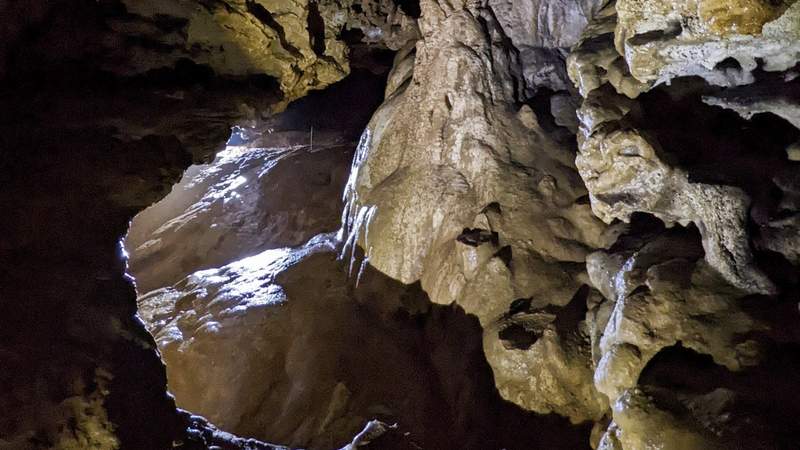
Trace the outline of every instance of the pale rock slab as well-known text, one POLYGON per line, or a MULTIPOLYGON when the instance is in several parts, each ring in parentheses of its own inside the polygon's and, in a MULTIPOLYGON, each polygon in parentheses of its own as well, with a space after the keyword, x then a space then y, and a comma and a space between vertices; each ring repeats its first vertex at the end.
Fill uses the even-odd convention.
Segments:
POLYGON ((736 86, 754 82, 753 72, 762 60, 761 68, 767 71, 785 71, 796 64, 800 55, 800 5, 794 1, 767 2, 758 0, 708 0, 692 1, 618 0, 615 5, 619 18, 615 32, 615 47, 627 62, 633 78, 645 83, 667 83, 676 77, 699 76, 711 84, 722 86, 736 86), (736 61, 730 67, 724 61, 736 61))
POLYGON ((335 201, 343 188, 352 155, 352 145, 328 134, 317 133, 317 143, 313 152, 308 144, 308 133, 289 133, 266 134, 262 143, 231 146, 220 152, 211 164, 192 167, 173 189, 177 191, 165 201, 152 206, 134 219, 126 244, 131 255, 130 270, 136 274, 138 290, 145 292, 173 284, 189 273, 227 264, 241 257, 256 254, 266 249, 300 245, 317 234, 337 230, 342 203, 335 201))

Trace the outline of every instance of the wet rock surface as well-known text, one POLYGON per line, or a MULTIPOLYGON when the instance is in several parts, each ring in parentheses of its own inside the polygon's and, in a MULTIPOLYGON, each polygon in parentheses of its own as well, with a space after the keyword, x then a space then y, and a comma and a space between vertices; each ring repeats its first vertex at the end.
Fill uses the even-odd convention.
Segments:
POLYGON ((800 132, 797 113, 798 1, 593 1, 331 0, 180 1, 13 1, 0 5, 0 145, 0 202, 7 211, 0 224, 0 448, 195 449, 281 448, 254 439, 310 448, 398 448, 792 449, 796 447, 800 356, 797 307, 800 132), (206 164, 205 182, 175 187, 187 198, 155 206, 140 234, 132 233, 134 270, 141 273, 140 319, 119 242, 133 216, 168 194, 191 163, 206 164), (336 97, 337 82, 351 74, 381 80, 336 97), (221 153, 234 125, 240 126, 240 154, 221 153), (315 103, 313 90, 332 94, 315 103))
MULTIPOLYGON (((130 270, 135 273, 139 292, 147 292, 156 288, 173 284, 186 274, 202 269, 218 267, 269 248, 300 245, 317 234, 338 229, 342 203, 337 201, 346 181, 353 145, 325 142, 325 137, 317 132, 317 144, 313 152, 307 144, 282 147, 252 148, 247 146, 231 146, 218 154, 213 164, 192 167, 172 189, 182 191, 174 197, 181 200, 173 203, 161 202, 136 217, 130 226, 136 233, 127 235, 125 245, 131 249, 130 270)), ((308 140, 304 133, 294 140, 308 140)), ((281 136, 275 134, 274 139, 279 141, 281 136)), ((273 141, 273 135, 264 140, 273 141)))
POLYGON ((235 130, 226 148, 209 164, 192 166, 184 174, 182 181, 174 186, 172 195, 141 213, 132 221, 125 243, 130 254, 129 269, 136 277, 138 291, 142 293, 173 284, 188 274, 201 269, 218 267, 266 249, 301 245, 315 235, 338 230, 342 208, 341 195, 348 176, 357 136, 372 110, 380 101, 384 75, 360 71, 346 80, 335 85, 325 92, 312 95, 292 105, 284 112, 252 127, 240 127, 235 130), (342 100, 351 102, 347 117, 332 117, 331 103, 341 104, 342 100))
POLYGON ((326 449, 343 447, 368 421, 376 418, 388 423, 396 423, 408 448, 527 448, 531 445, 564 448, 582 444, 580 433, 573 432, 567 422, 535 416, 508 405, 497 396, 482 352, 478 322, 458 309, 431 305, 418 285, 406 286, 368 268, 356 286, 345 262, 337 260, 331 236, 321 236, 301 248, 270 250, 217 269, 196 272, 173 286, 148 293, 139 299, 140 311, 159 345, 168 370, 169 385, 180 406, 202 414, 227 430, 296 447, 326 449), (562 429, 563 439, 529 436, 525 442, 512 437, 511 428, 519 426, 534 429, 545 426, 562 429))
MULTIPOLYGON (((270 448, 265 444, 249 443, 222 436, 213 439, 191 431, 166 390, 166 375, 154 341, 136 314, 136 293, 126 272, 119 241, 134 215, 166 195, 192 162, 207 162, 223 147, 233 125, 247 124, 284 107, 287 100, 304 93, 313 86, 288 80, 283 84, 254 65, 243 71, 225 65, 226 56, 235 54, 231 47, 206 48, 205 57, 191 51, 179 30, 188 24, 170 20, 171 10, 152 16, 152 21, 131 17, 121 2, 35 2, 10 2, 0 6, 5 21, 0 31, 0 95, 3 105, 0 115, 0 166, 3 187, 0 202, 15 212, 0 221, 4 237, 0 246, 0 302, 4 311, 0 321, 0 352, 3 368, 0 378, 0 447, 13 449, 32 448, 164 449, 169 448, 270 448), (113 28, 130 18, 142 26, 141 30, 113 28), (149 50, 145 56, 130 46, 149 50), (165 47, 148 38, 164 39, 165 47)), ((294 74, 320 87, 346 75, 339 73, 323 82, 316 73, 294 74)), ((198 15, 209 18, 198 1, 198 15)))
POLYGON ((575 341, 544 339, 536 342, 530 352, 502 344, 498 325, 514 300, 527 298, 533 309, 566 306, 585 282, 582 263, 590 249, 611 245, 616 232, 595 219, 583 198, 587 194, 574 166, 574 148, 555 130, 546 129, 530 106, 516 104, 516 94, 524 85, 515 76, 518 69, 515 51, 499 44, 507 38, 491 11, 477 6, 445 7, 434 2, 422 2, 421 39, 417 46, 412 79, 404 84, 390 80, 390 85, 402 86, 388 97, 363 133, 348 191, 346 228, 364 249, 370 266, 406 283, 419 280, 434 303, 456 303, 478 317, 485 329, 485 350, 502 396, 539 413, 557 412, 578 421, 602 418, 604 406, 589 380, 588 339, 575 328, 575 341), (560 352, 564 368, 534 369, 548 348, 560 352))

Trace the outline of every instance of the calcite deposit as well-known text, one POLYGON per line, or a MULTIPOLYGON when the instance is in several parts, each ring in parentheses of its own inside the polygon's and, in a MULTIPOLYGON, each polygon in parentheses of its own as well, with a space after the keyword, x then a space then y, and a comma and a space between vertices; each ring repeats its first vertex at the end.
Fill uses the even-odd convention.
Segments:
POLYGON ((485 348, 503 396, 540 413, 559 412, 577 421, 602 418, 604 408, 589 380, 588 339, 581 339, 579 329, 565 331, 578 334, 574 342, 540 340, 528 352, 503 345, 495 323, 503 318, 513 301, 526 298, 533 309, 567 305, 586 280, 580 267, 590 249, 611 245, 617 228, 607 228, 593 216, 583 197, 587 195, 575 169, 573 150, 557 131, 546 132, 532 108, 515 104, 515 92, 523 86, 513 75, 519 64, 514 53, 497 44, 505 37, 490 8, 465 9, 439 8, 430 2, 423 2, 422 39, 417 46, 412 80, 389 96, 366 129, 358 152, 364 154, 354 169, 345 224, 351 234, 359 237, 370 265, 406 283, 419 280, 433 302, 446 304, 454 302, 476 315, 487 330, 485 348), (537 375, 530 369, 549 348, 562 356, 564 369, 556 367, 537 375), (547 390, 547 394, 531 395, 531 382, 547 390))
POLYGON ((772 72, 789 70, 795 65, 800 44, 800 6, 795 1, 735 0, 731 1, 709 0, 696 1, 620 0, 614 5, 618 15, 614 38, 617 51, 623 55, 633 77, 640 81, 662 83, 681 76, 698 76, 715 85, 732 86, 752 83, 754 79, 753 71, 760 69, 772 72))
POLYGON ((703 2, 691 5, 675 2, 619 2, 599 17, 598 27, 589 26, 569 60, 570 72, 584 99, 579 114, 577 166, 589 190, 593 211, 607 222, 617 219, 630 221, 634 214, 647 213, 676 228, 695 224, 702 250, 676 232, 656 234, 638 243, 632 230, 615 245, 616 251, 594 253, 586 260, 591 283, 607 298, 604 331, 593 338, 596 352, 595 386, 610 400, 612 421, 598 448, 640 448, 787 448, 780 432, 765 432, 755 439, 747 434, 752 412, 765 408, 744 389, 736 394, 724 389, 725 381, 709 382, 702 391, 685 392, 683 380, 672 386, 668 376, 652 386, 645 377, 646 369, 675 345, 695 355, 708 355, 722 374, 753 371, 771 357, 776 342, 764 337, 775 325, 746 307, 746 300, 771 302, 762 295, 777 297, 779 302, 791 301, 776 283, 794 283, 780 271, 796 271, 786 262, 756 254, 753 247, 771 248, 790 257, 793 244, 786 240, 792 221, 777 222, 777 215, 788 218, 794 215, 789 196, 782 193, 779 180, 793 179, 798 170, 788 161, 794 134, 791 101, 782 99, 778 84, 786 86, 787 98, 792 96, 791 71, 782 75, 764 73, 784 71, 796 65, 794 7, 787 3, 740 2, 732 6, 703 2), (701 149, 690 139, 674 139, 652 120, 659 120, 648 109, 682 110, 671 105, 700 103, 723 107, 695 113, 703 118, 680 131, 685 135, 704 135, 701 149), (744 129, 725 131, 724 123, 739 127, 736 117, 726 116, 722 108, 734 110, 767 136, 786 138, 781 144, 761 139, 761 144, 740 150, 728 136, 738 134, 740 142, 751 144, 744 129), (774 172, 773 188, 766 187, 737 165, 746 159, 753 174, 766 170, 774 172), (597 58, 598 47, 628 67, 613 78, 605 75, 609 57, 597 58), (763 227, 761 242, 753 238, 753 221, 763 227), (684 82, 674 78, 699 75, 705 82, 684 82), (738 410, 721 423, 717 419, 722 410, 738 410), (763 189, 774 189, 776 199, 766 200, 763 189), (704 161, 715 161, 714 174, 702 165, 704 161), (716 132, 703 131, 704 124, 715 124, 716 132), (777 135, 765 131, 772 126, 781 127, 777 135), (615 47, 607 36, 613 24, 615 47), (720 90, 710 85, 727 86, 744 86, 720 90), (668 395, 677 395, 677 401, 665 401, 668 395), (759 301, 747 294, 762 294, 759 301), (674 81, 673 87, 656 86, 674 81), (753 118, 761 113, 775 116, 753 118), (706 152, 701 157, 689 152, 706 152), (632 91, 624 86, 640 86, 632 91))
MULTIPOLYGON (((793 64, 794 5, 743 4, 724 11, 707 1, 697 5, 699 16, 680 2, 620 2, 597 6, 567 60, 567 70, 583 100, 578 112, 577 149, 574 167, 569 140, 563 140, 555 107, 518 105, 518 95, 530 95, 525 83, 534 78, 519 78, 518 15, 530 4, 500 7, 468 3, 462 7, 424 1, 412 80, 389 95, 364 133, 348 196, 348 226, 363 248, 370 265, 404 282, 419 280, 434 302, 458 304, 479 318, 484 327, 484 349, 501 395, 530 410, 562 414, 576 422, 613 417, 601 445, 640 449, 668 442, 678 448, 725 445, 737 439, 739 424, 720 431, 647 401, 636 391, 642 370, 660 350, 676 344, 707 356, 733 373, 761 363, 769 340, 746 338, 772 329, 740 306, 752 294, 787 299, 778 283, 793 283, 792 266, 755 250, 768 247, 792 260, 793 206, 788 181, 797 168, 789 166, 797 131, 780 120, 793 121, 793 64), (681 105, 699 101, 734 110, 746 120, 761 112, 775 114, 774 118, 758 118, 753 127, 775 135, 763 141, 763 160, 749 163, 757 151, 739 122, 720 109, 698 110, 696 126, 731 126, 731 131, 682 130, 702 137, 676 140, 659 122, 658 110, 682 112, 681 105), (624 240, 637 236, 636 221, 625 229, 618 221, 630 222, 644 212, 671 227, 694 227, 693 241, 673 248, 671 240, 649 244, 665 259, 640 265, 638 257, 606 253, 622 231, 624 240), (781 206, 776 205, 756 178, 759 170, 772 170, 781 206), (642 430, 657 430, 669 415, 673 429, 659 435, 642 430), (678 77, 699 76, 700 82, 675 81, 675 88, 660 86, 678 77), (752 220, 761 225, 760 240, 752 239, 752 220), (737 69, 722 61, 740 55, 737 69), (729 94, 716 86, 744 86, 729 94), (609 227, 594 223, 587 207, 609 227), (715 174, 701 164, 718 163, 715 174), (767 73, 787 71, 782 77, 767 73)), ((762 440, 781 447, 781 438, 775 435, 762 440)), ((528 37, 526 45, 553 45, 528 37)))
POLYGON ((132 0, 31 0, 0 3, 0 278, 0 449, 487 449, 795 449, 800 431, 800 331, 797 293, 800 281, 800 2, 793 0, 132 0))

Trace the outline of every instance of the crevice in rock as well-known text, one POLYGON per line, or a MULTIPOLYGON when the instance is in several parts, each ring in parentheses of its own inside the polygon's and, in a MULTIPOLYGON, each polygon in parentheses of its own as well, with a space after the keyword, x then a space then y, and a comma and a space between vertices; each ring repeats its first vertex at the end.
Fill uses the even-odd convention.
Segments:
POLYGON ((800 139, 800 130, 775 115, 759 114, 747 121, 734 112, 704 104, 702 97, 719 91, 719 88, 710 88, 700 79, 679 79, 673 81, 669 88, 660 87, 641 95, 637 101, 641 108, 630 113, 631 125, 653 136, 661 146, 659 157, 688 171, 690 182, 738 186, 743 189, 757 202, 769 196, 771 174, 779 172, 786 164, 786 147, 800 139))
POLYGON ((498 336, 504 343, 508 349, 527 350, 534 344, 535 344, 539 337, 536 332, 526 329, 522 324, 514 323, 499 331, 498 336))
POLYGON ((421 17, 421 13, 420 0, 392 0, 404 13, 413 18, 417 19, 421 17))
POLYGON ((492 202, 487 205, 480 211, 483 213, 489 213, 498 215, 502 215, 501 205, 497 202, 492 202))
POLYGON ((666 26, 662 29, 658 29, 638 34, 628 39, 629 44, 637 46, 644 45, 651 42, 660 40, 664 41, 672 39, 678 36, 684 31, 680 21, 674 20, 666 24, 666 26))
POLYGON ((794 417, 800 410, 800 404, 796 401, 800 388, 786 374, 798 369, 800 354, 796 343, 772 345, 764 351, 764 359, 758 366, 735 372, 715 363, 709 355, 703 355, 678 344, 664 349, 651 360, 640 376, 639 383, 644 391, 653 398, 656 404, 662 409, 684 417, 693 417, 701 422, 714 423, 712 427, 722 441, 734 447, 763 448, 762 435, 773 436, 775 448, 792 448, 792 439, 787 431, 792 427, 789 417, 794 417), (732 425, 740 421, 749 423, 746 429, 732 425))
POLYGON ((494 256, 500 259, 507 267, 511 267, 513 259, 513 251, 511 246, 507 245, 501 248, 496 252, 494 256))
POLYGON ((578 332, 580 322, 585 320, 588 309, 587 301, 591 288, 587 285, 582 285, 576 292, 568 304, 559 308, 549 304, 544 311, 555 314, 556 318, 554 322, 557 332, 564 336, 578 332))
POLYGON ((738 60, 732 57, 728 57, 715 65, 714 70, 723 71, 730 70, 741 71, 742 67, 738 60))
POLYGON ((462 232, 456 239, 460 243, 474 247, 476 247, 484 243, 491 243, 494 245, 498 245, 499 241, 498 233, 496 232, 474 228, 465 228, 462 232))
POLYGON ((651 359, 639 375, 638 384, 648 386, 656 386, 684 393, 704 394, 730 383, 731 371, 723 366, 716 364, 710 355, 702 354, 683 346, 681 342, 665 348, 651 359))
POLYGON ((326 50, 325 35, 325 23, 320 13, 318 3, 315 1, 311 1, 308 6, 307 29, 309 33, 310 43, 312 49, 317 56, 323 56, 326 50))
MULTIPOLYGON (((262 5, 254 0, 248 0, 245 2, 246 10, 250 13, 264 24, 276 32, 277 35, 282 47, 291 54, 297 57, 301 57, 301 53, 298 48, 288 42, 285 31, 282 25, 274 18, 273 14, 262 5)), ((323 52, 324 50, 324 36, 323 38, 323 52)))
MULTIPOLYGON (((341 133, 349 139, 357 139, 374 111, 382 101, 388 68, 384 65, 385 70, 379 70, 381 66, 370 59, 374 70, 367 70, 356 66, 348 77, 322 91, 315 91, 293 103, 281 114, 265 120, 265 124, 274 131, 301 130, 334 130, 341 133)), ((359 66, 358 59, 351 64, 359 66)))

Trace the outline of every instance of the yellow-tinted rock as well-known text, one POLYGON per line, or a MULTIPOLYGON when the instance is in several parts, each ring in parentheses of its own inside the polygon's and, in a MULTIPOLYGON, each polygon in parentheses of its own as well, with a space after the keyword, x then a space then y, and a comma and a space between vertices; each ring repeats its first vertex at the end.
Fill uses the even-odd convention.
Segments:
POLYGON ((615 5, 619 18, 615 33, 615 45, 618 52, 623 55, 633 76, 641 82, 665 83, 677 77, 700 76, 712 84, 723 86, 734 86, 754 82, 752 71, 759 67, 768 71, 782 71, 796 65, 800 49, 800 4, 793 0, 774 2, 763 0, 703 0, 695 1, 621 0, 615 5), (731 68, 719 63, 735 59, 739 68, 731 68))
POLYGON ((709 30, 721 36, 730 34, 753 35, 760 34, 764 25, 778 18, 788 7, 791 1, 747 0, 707 0, 698 2, 699 20, 709 23, 709 30))
MULTIPOLYGON (((152 0, 128 1, 126 5, 131 13, 151 21, 168 19, 181 26, 169 35, 155 29, 147 38, 160 42, 162 48, 156 51, 146 47, 134 47, 131 59, 137 64, 116 70, 139 72, 172 64, 180 58, 187 58, 198 64, 206 64, 219 74, 229 76, 267 75, 277 80, 287 102, 300 97, 310 90, 323 88, 341 79, 349 73, 346 45, 337 39, 333 22, 325 25, 321 35, 313 36, 308 24, 311 9, 309 0, 286 0, 230 1, 207 7, 195 2, 179 2, 168 4, 152 0), (324 45, 313 46, 316 39, 324 39, 324 45)), ((116 31, 139 38, 143 33, 142 28, 131 29, 131 23, 116 23, 116 31)))
POLYGON ((617 401, 613 403, 614 419, 608 430, 601 440, 598 450, 635 450, 646 449, 679 450, 722 450, 728 448, 715 441, 715 436, 708 430, 703 430, 685 417, 679 417, 668 411, 659 408, 649 396, 639 390, 633 389, 628 391, 617 401))
MULTIPOLYGON (((488 327, 503 316, 515 299, 530 298, 536 307, 567 304, 586 279, 580 266, 590 249, 606 247, 616 235, 592 214, 588 204, 578 200, 585 195, 569 147, 543 128, 533 108, 517 104, 511 53, 499 48, 476 15, 482 14, 472 1, 460 6, 429 0, 422 2, 421 39, 417 44, 413 72, 402 57, 397 60, 389 96, 376 113, 364 134, 348 190, 346 233, 366 251, 371 266, 407 284, 419 280, 434 303, 459 305, 488 327)), ((555 412, 579 421, 600 418, 606 408, 591 384, 591 362, 589 346, 544 339, 534 349, 506 350, 497 333, 486 330, 484 347, 503 396, 524 408, 542 412, 555 412), (526 368, 542 367, 535 380, 526 373, 526 368), (541 358, 549 358, 552 350, 554 365, 537 365, 541 358)))

